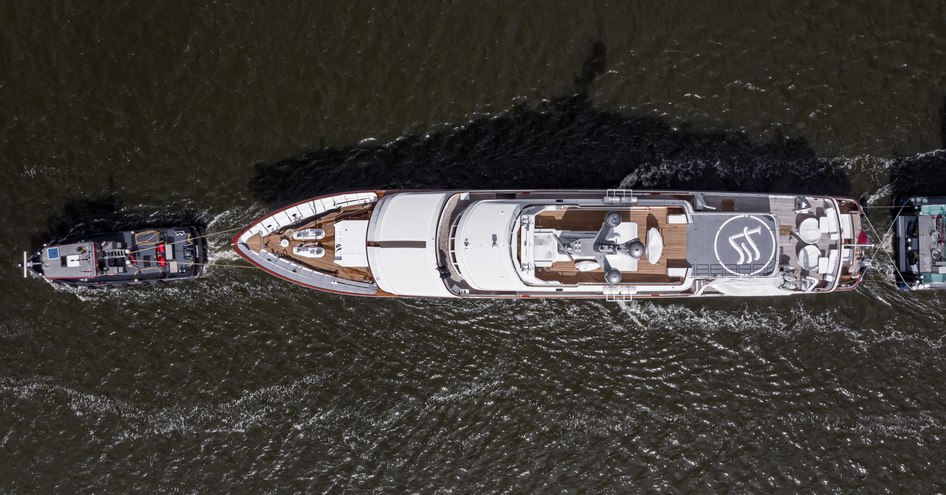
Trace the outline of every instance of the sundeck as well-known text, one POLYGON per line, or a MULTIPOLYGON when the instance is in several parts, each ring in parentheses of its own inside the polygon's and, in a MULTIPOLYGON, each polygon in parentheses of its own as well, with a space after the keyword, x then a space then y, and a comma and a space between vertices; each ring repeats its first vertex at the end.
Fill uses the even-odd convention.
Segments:
POLYGON ((843 197, 733 193, 611 190, 585 191, 390 191, 355 192, 319 197, 286 207, 262 218, 233 238, 234 249, 243 257, 269 273, 298 284, 325 291, 364 296, 471 297, 554 297, 623 299, 641 297, 738 296, 766 296, 822 293, 855 288, 863 278, 867 237, 862 228, 862 210, 856 201, 843 197))

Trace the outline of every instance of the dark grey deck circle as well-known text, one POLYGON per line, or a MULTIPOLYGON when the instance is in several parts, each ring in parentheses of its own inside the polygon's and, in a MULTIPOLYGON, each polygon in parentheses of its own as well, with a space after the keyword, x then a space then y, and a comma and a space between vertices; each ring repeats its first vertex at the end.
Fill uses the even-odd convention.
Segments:
POLYGON ((718 263, 727 271, 735 275, 744 276, 752 276, 764 271, 774 263, 777 250, 777 238, 771 224, 763 219, 753 215, 738 215, 727 219, 717 230, 714 242, 714 250, 718 263))

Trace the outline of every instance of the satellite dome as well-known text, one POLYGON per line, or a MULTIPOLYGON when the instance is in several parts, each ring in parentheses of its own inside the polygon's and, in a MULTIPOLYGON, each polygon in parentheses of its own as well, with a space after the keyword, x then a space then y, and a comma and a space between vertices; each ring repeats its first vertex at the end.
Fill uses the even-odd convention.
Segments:
POLYGON ((640 259, 644 255, 645 251, 645 246, 639 239, 635 239, 627 244, 627 251, 629 255, 635 259, 640 259))
POLYGON ((605 221, 611 228, 616 227, 622 223, 621 213, 613 211, 606 214, 605 221))

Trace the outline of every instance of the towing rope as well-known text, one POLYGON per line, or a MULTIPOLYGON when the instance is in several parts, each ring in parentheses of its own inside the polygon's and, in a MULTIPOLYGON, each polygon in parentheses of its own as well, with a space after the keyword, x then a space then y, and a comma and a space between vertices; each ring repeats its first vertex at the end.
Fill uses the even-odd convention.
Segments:
MULTIPOLYGON (((171 244, 171 245, 180 243, 184 242, 188 243, 192 243, 194 239, 199 239, 209 237, 209 236, 221 234, 243 229, 245 227, 238 227, 229 229, 205 233, 204 235, 194 237, 190 235, 186 239, 165 244, 171 244)), ((136 254, 140 252, 145 249, 136 249, 138 250, 131 251, 127 254, 136 254)), ((150 232, 149 230, 144 232, 150 232)))
MULTIPOLYGON (((883 238, 881 237, 866 214, 864 217, 870 227, 874 232, 878 245, 887 236, 896 223, 896 220, 906 205, 906 203, 902 204, 893 216, 893 219, 889 227, 884 232, 883 238)), ((867 272, 873 265, 873 263, 877 256, 881 251, 880 247, 875 247, 875 251, 868 262, 867 268, 865 270, 864 275, 865 277, 867 272)))

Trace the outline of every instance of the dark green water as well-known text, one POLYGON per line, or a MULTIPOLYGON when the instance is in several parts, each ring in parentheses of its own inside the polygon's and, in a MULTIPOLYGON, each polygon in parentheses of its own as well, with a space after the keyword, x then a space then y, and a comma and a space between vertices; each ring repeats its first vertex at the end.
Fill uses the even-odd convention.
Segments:
MULTIPOLYGON (((830 192, 866 197, 880 207, 898 193, 946 193, 942 111, 946 89, 946 8, 942 2, 695 2, 386 3, 314 2, 252 8, 191 2, 109 2, 99 5, 0 1, 0 226, 0 404, 0 491, 13 493, 90 492, 281 493, 304 492, 869 492, 928 493, 946 490, 946 311, 940 294, 902 294, 893 287, 890 260, 880 251, 866 285, 856 293, 792 299, 705 300, 670 303, 369 301, 314 293, 247 268, 228 251, 226 234, 212 238, 213 261, 205 278, 164 290, 135 289, 105 294, 75 293, 22 277, 13 265, 30 244, 74 221, 82 229, 140 219, 156 222, 190 216, 219 232, 243 226, 260 214, 299 196, 354 187, 663 187, 830 192)), ((881 234, 889 224, 889 212, 877 207, 869 216, 881 234)))

